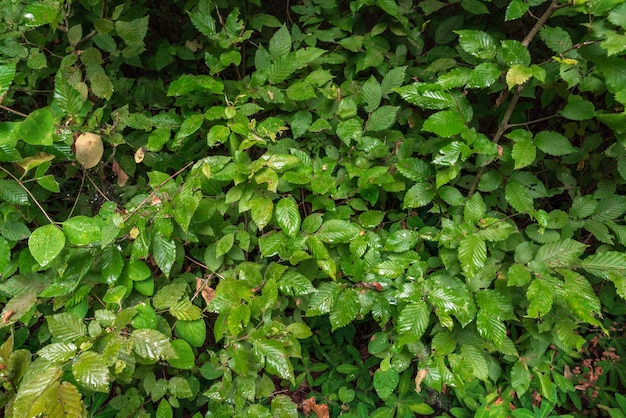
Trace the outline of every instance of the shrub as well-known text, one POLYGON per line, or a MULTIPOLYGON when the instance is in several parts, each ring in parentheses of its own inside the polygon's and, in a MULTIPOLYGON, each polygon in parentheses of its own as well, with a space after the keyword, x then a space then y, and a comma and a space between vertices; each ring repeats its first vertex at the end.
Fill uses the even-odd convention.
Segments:
POLYGON ((0 405, 9 417, 250 416, 446 416, 542 416, 623 409, 624 367, 623 300, 626 296, 625 93, 626 6, 620 1, 484 1, 306 0, 300 4, 252 1, 2 1, 0 162, 0 299, 3 303, 0 360, 3 388, 0 405))

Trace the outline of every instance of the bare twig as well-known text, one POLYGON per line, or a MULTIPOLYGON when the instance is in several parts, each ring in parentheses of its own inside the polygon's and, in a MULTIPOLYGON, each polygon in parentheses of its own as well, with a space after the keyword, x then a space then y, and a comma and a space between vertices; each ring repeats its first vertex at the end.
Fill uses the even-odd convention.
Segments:
POLYGON ((15 110, 3 105, 0 105, 0 109, 2 109, 9 112, 25 118, 29 116, 25 114, 15 110))
MULTIPOLYGON (((514 111, 526 83, 518 86, 515 93, 510 102, 504 114, 497 131, 493 138, 492 142, 497 145, 504 134, 512 125, 509 125, 509 121, 514 111)), ((557 0, 552 0, 551 4, 531 29, 521 43, 527 48, 531 42, 550 17, 558 8, 562 7, 557 0)), ((478 170, 468 192, 468 196, 472 196, 475 192, 481 177, 487 167, 482 165, 478 170)))
POLYGON ((34 196, 26 186, 16 177, 10 172, 0 165, 0 169, 13 179, 29 196, 51 224, 58 227, 58 226, 55 222, 48 214, 34 196))
POLYGON ((79 200, 84 184, 86 174, 86 170, 84 169, 83 168, 83 173, 82 175, 80 187, 79 187, 77 196, 72 207, 68 216, 68 219, 71 218, 79 200))
POLYGON ((159 190, 168 182, 177 176, 188 168, 195 163, 195 161, 191 161, 182 168, 170 176, 158 185, 155 188, 141 203, 124 218, 124 222, 126 222, 146 204, 150 201, 155 194, 159 190))

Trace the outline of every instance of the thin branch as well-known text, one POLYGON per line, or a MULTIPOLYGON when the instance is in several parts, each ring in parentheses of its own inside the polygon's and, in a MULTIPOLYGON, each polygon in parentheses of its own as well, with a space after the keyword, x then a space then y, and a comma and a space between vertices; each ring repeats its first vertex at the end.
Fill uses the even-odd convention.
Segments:
POLYGON ((47 213, 41 205, 27 187, 16 177, 10 172, 0 165, 0 169, 13 179, 20 187, 24 189, 24 190, 48 220, 51 224, 58 227, 55 222, 47 213))
POLYGON ((68 216, 68 219, 71 218, 79 200, 84 184, 86 174, 86 170, 84 169, 83 168, 83 172, 80 185, 77 196, 72 207, 68 216))
POLYGON ((124 218, 124 222, 126 222, 136 213, 151 200, 154 195, 168 182, 177 176, 188 168, 195 163, 195 161, 191 161, 182 168, 170 176, 158 185, 155 188, 141 203, 124 218))
POLYGON ((537 119, 525 122, 512 124, 508 124, 508 128, 516 127, 521 126, 525 126, 541 122, 547 120, 555 118, 559 118, 563 116, 556 114, 554 115, 552 115, 537 119))
MULTIPOLYGON (((500 123, 497 131, 493 138, 492 142, 497 145, 504 134, 512 125, 509 125, 509 121, 515 109, 526 83, 518 86, 516 91, 509 104, 500 123)), ((546 23, 552 14, 563 5, 559 5, 559 0, 552 0, 550 5, 536 23, 531 29, 521 43, 527 48, 531 42, 540 30, 546 23)), ((479 183, 480 179, 486 168, 486 165, 479 168, 476 174, 468 192, 468 196, 470 197, 474 194, 479 183)))
POLYGON ((29 116, 25 114, 10 108, 6 106, 0 104, 0 109, 2 109, 9 112, 25 118, 29 116))

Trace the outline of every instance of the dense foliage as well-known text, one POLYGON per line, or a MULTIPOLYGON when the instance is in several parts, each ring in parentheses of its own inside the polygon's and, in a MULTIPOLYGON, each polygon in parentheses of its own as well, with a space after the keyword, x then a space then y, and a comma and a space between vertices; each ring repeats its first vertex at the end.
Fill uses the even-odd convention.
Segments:
POLYGON ((529 417, 556 414, 625 416, 625 366, 626 214, 626 3, 620 0, 465 0, 455 1, 361 0, 247 1, 1 0, 0 13, 0 302, 3 307, 0 328, 0 405, 6 417, 232 417, 295 417, 299 415, 362 417, 452 416, 529 417))

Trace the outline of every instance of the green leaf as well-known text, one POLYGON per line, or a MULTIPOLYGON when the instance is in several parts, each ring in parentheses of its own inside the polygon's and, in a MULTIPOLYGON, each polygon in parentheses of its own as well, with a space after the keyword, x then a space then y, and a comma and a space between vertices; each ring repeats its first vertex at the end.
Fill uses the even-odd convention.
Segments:
POLYGON ((16 74, 16 63, 7 63, 0 65, 0 97, 3 97, 8 90, 14 79, 16 74))
POLYGON ((65 236, 62 231, 53 225, 52 224, 40 227, 33 231, 28 241, 30 253, 41 266, 45 266, 55 259, 63 249, 65 245, 65 236))
POLYGON ((332 219, 334 220, 325 221, 315 235, 324 243, 330 243, 334 244, 339 243, 345 243, 349 242, 354 238, 360 234, 360 228, 348 221, 332 219))
POLYGON ((171 342, 172 347, 177 357, 172 357, 168 359, 168 363, 172 366, 178 369, 186 370, 190 370, 194 368, 195 364, 195 356, 193 351, 191 347, 185 340, 180 339, 176 339, 171 342))
POLYGON ((405 229, 400 229, 390 234, 386 241, 382 250, 395 252, 399 253, 414 249, 419 240, 419 236, 416 231, 409 230, 405 229))
POLYGON ((175 397, 184 399, 193 397, 194 395, 188 380, 181 376, 175 376, 170 378, 167 385, 169 394, 170 393, 175 397))
POLYGON ((530 386, 531 380, 531 373, 526 367, 523 362, 519 361, 514 364, 511 370, 511 385, 515 391, 517 395, 521 397, 523 395, 527 392, 530 386))
POLYGON ((476 58, 488 60, 494 58, 496 53, 497 48, 493 38, 484 32, 475 30, 456 30, 455 33, 459 35, 459 42, 462 48, 468 53, 476 58))
POLYGON ((281 229, 290 237, 294 237, 299 232, 301 223, 301 216, 294 198, 288 197, 290 198, 283 198, 276 204, 275 213, 276 220, 281 229))
POLYGON ((175 330, 178 336, 194 347, 201 347, 205 344, 206 336, 207 326, 203 319, 199 319, 190 321, 180 320, 175 323, 175 330))
POLYGON ((167 239, 159 233, 155 233, 152 242, 152 253, 158 267, 159 267, 166 277, 169 277, 171 270, 176 259, 176 246, 173 240, 169 240, 167 239))
POLYGON ((193 134, 200 129, 204 120, 204 114, 195 114, 187 117, 185 119, 182 123, 179 130, 175 136, 175 140, 179 141, 193 134))
POLYGON ((382 91, 381 86, 375 78, 372 76, 361 86, 361 95, 362 99, 365 104, 364 109, 368 112, 372 112, 378 108, 380 104, 382 97, 382 91))
POLYGON ((294 381, 293 368, 286 350, 284 344, 276 340, 260 339, 255 338, 252 339, 253 351, 260 357, 265 359, 265 368, 270 373, 292 382, 294 381))
POLYGON ((514 179, 510 179, 505 186, 505 198, 512 208, 519 212, 531 212, 533 209, 533 197, 522 183, 514 179))
POLYGON ((517 64, 526 67, 531 64, 531 57, 527 47, 520 42, 515 40, 505 40, 501 42, 501 51, 502 57, 508 66, 512 66, 517 64))
POLYGON ((606 50, 608 56, 620 54, 626 49, 626 35, 621 34, 615 31, 610 30, 605 33, 605 39, 599 45, 606 50))
POLYGON ((70 243, 76 245, 87 245, 101 240, 101 225, 95 218, 91 218, 84 216, 76 216, 69 219, 63 223, 63 232, 70 243))
POLYGON ((29 205, 29 199, 28 195, 22 187, 12 180, 0 180, 0 198, 5 201, 17 205, 29 205))
POLYGON ((101 354, 91 351, 87 351, 80 354, 76 360, 72 363, 72 373, 77 382, 82 386, 87 389, 95 391, 109 393, 110 378, 110 374, 104 358, 101 354))
POLYGON ((152 303, 155 309, 159 310, 168 309, 182 298, 185 293, 186 289, 186 283, 173 283, 172 284, 168 284, 160 288, 152 299, 152 303))
POLYGON ((523 16, 528 12, 529 8, 529 4, 522 0, 512 0, 507 7, 505 14, 505 21, 515 20, 523 16))
POLYGON ((400 108, 399 106, 382 106, 373 112, 368 119, 366 123, 366 131, 374 132, 383 130, 387 129, 392 126, 395 121, 400 108))
POLYGON ((560 272, 563 276, 565 280, 565 291, 564 298, 573 315, 576 319, 600 328, 604 329, 603 324, 595 317, 601 315, 601 304, 599 299, 590 284, 585 277, 571 270, 561 270, 560 272))
POLYGON ((356 317, 360 310, 360 302, 358 296, 354 290, 349 288, 347 289, 343 289, 339 294, 336 302, 330 312, 330 321, 333 333, 337 329, 350 324, 356 317))
POLYGON ((398 344, 401 345, 413 343, 417 342, 424 334, 430 321, 430 311, 425 302, 421 301, 410 302, 401 310, 397 320, 398 344))
POLYGON ((461 353, 464 359, 471 365, 472 371, 475 377, 481 380, 486 381, 488 378, 488 367, 486 359, 478 349, 472 345, 465 344, 461 346, 461 353))
POLYGON ((169 402, 165 399, 161 399, 156 411, 156 418, 173 418, 173 410, 169 402))
POLYGON ((230 233, 232 234, 227 234, 222 237, 217 243, 216 248, 216 257, 220 257, 224 255, 230 251, 233 246, 235 238, 234 234, 230 233))
POLYGON ((434 189, 430 184, 421 182, 415 184, 406 192, 403 203, 403 209, 413 208, 417 208, 428 205, 433 199, 436 195, 436 191, 434 189))
POLYGON ((599 277, 608 278, 610 273, 616 273, 622 275, 626 273, 626 254, 614 251, 605 251, 603 252, 599 252, 590 256, 583 260, 582 267, 589 272, 599 277))
POLYGON ((551 286, 544 280, 538 278, 533 280, 527 291, 527 297, 530 302, 528 309, 528 316, 532 318, 539 318, 549 313, 552 308, 553 300, 553 295, 551 286))
POLYGON ((593 103, 589 101, 583 100, 579 100, 575 101, 571 101, 559 112, 566 118, 572 120, 579 121, 591 119, 595 116, 595 107, 593 103))
POLYGON ((576 151, 567 138, 557 132, 551 131, 540 131, 535 137, 534 142, 537 147, 538 148, 547 154, 557 156, 567 155, 576 151))
POLYGON ((569 33, 560 27, 555 27, 543 26, 539 33, 540 37, 553 52, 559 54, 563 53, 572 49, 573 44, 569 33))
POLYGON ((29 3, 24 10, 22 15, 24 24, 28 27, 35 27, 47 24, 51 24, 59 19, 59 14, 61 10, 59 1, 51 1, 46 1, 29 3))
POLYGON ((77 346, 72 343, 52 343, 42 347, 37 353, 40 357, 48 361, 53 362, 66 362, 73 358, 76 354, 77 346))
POLYGON ((469 75, 467 82, 467 88, 485 88, 490 86, 497 81, 501 73, 501 69, 496 64, 490 63, 481 63, 474 68, 469 75))
POLYGON ((62 76, 58 75, 55 79, 54 97, 54 101, 61 109, 65 113, 70 116, 74 117, 78 115, 86 98, 62 76))
POLYGON ((280 278, 277 283, 279 290, 284 294, 292 296, 297 296, 309 294, 315 292, 315 288, 312 286, 311 281, 301 274, 294 270, 287 270, 280 278))
POLYGON ((143 41, 147 33, 148 27, 149 15, 126 22, 119 20, 115 22, 115 31, 124 41, 127 45, 131 46, 139 43, 143 44, 143 41))
POLYGON ((397 88, 401 86, 404 82, 407 66, 400 66, 402 67, 397 67, 390 70, 386 73, 380 85, 382 94, 385 95, 393 91, 397 88))
POLYGON ((53 144, 54 120, 52 113, 48 107, 43 107, 30 113, 26 119, 21 122, 17 129, 17 134, 20 139, 31 145, 42 145, 49 146, 53 144))
POLYGON ((390 368, 383 372, 379 367, 374 373, 373 384, 377 394, 383 401, 390 397, 395 390, 398 385, 399 381, 399 374, 394 368, 390 368))
POLYGON ((463 215, 466 222, 469 222, 475 224, 482 218, 486 215, 486 207, 484 202, 480 193, 476 193, 469 198, 465 204, 464 211, 463 215))
POLYGON ((49 331, 54 338, 62 342, 68 342, 73 341, 87 334, 87 329, 81 318, 69 313, 65 312, 53 315, 46 316, 49 331))
POLYGON ((587 247, 585 244, 568 238, 546 244, 540 247, 535 256, 535 260, 545 263, 552 267, 576 267, 580 262, 579 258, 584 252, 587 247))
POLYGON ((471 277, 484 267, 487 259, 486 243, 481 237, 475 234, 471 234, 461 239, 458 249, 458 257, 464 272, 471 277))
POLYGON ((284 24, 272 37, 269 42, 269 52, 273 59, 277 59, 281 57, 287 56, 291 50, 292 44, 291 36, 287 28, 284 24))
POLYGON ((480 335, 486 340, 494 343, 496 347, 500 347, 505 339, 507 330, 505 324, 499 319, 483 310, 480 310, 477 315, 476 322, 477 329, 480 335))
POLYGON ((169 313, 177 319, 183 321, 191 321, 198 320, 202 318, 202 312, 200 308, 192 303, 190 300, 182 300, 173 304, 169 309, 169 313))
POLYGON ((130 339, 133 345, 133 349, 137 355, 146 359, 155 361, 168 359, 175 356, 175 353, 170 343, 169 338, 157 330, 149 329, 141 329, 135 330, 130 334, 130 339))
POLYGON ((263 196, 255 195, 249 202, 251 210, 251 214, 252 220, 256 223, 257 227, 261 230, 268 224, 272 216, 273 211, 274 207, 272 200, 263 196))
POLYGON ((445 110, 433 114, 425 120, 422 129, 427 132, 431 132, 444 138, 451 137, 460 133, 465 126, 465 123, 459 112, 452 110, 445 110))
MULTIPOLYGON (((440 110, 447 109, 455 105, 455 100, 451 93, 447 92, 437 85, 426 85, 420 83, 416 83, 395 89, 400 95, 400 96, 410 103, 418 106, 424 109, 440 110)), ((467 80, 465 80, 464 85, 467 80)))
POLYGON ((515 162, 515 169, 519 169, 531 165, 535 161, 536 155, 536 148, 532 141, 528 140, 517 141, 513 146, 512 153, 512 157, 515 162))

